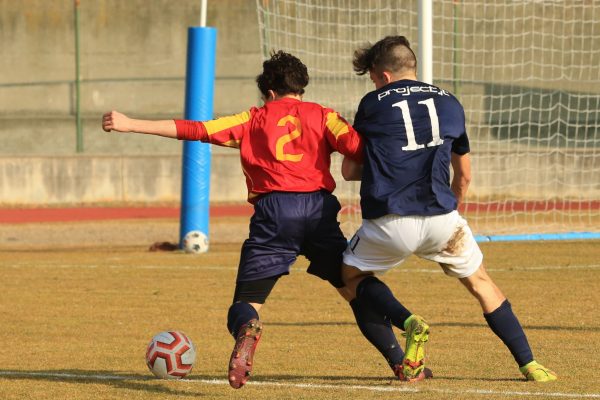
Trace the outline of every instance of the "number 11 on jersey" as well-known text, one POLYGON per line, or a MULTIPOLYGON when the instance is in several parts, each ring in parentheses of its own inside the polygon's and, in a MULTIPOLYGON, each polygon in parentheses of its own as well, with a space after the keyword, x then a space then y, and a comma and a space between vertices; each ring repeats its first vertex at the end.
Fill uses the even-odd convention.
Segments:
MULTIPOLYGON (((416 140, 414 130, 407 100, 403 100, 403 101, 395 103, 391 106, 400 108, 401 110, 408 142, 407 146, 403 146, 401 150, 408 151, 412 151, 424 148, 425 145, 416 143, 416 140)), ((433 97, 429 99, 421 101, 417 104, 424 104, 428 109, 429 117, 431 122, 432 132, 432 141, 426 144, 427 147, 440 146, 444 141, 440 137, 439 123, 433 97)))

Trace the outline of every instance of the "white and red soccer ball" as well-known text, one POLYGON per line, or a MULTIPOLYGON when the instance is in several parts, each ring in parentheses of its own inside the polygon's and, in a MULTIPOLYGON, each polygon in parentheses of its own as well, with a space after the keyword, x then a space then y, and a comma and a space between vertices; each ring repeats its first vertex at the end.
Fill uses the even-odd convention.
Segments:
POLYGON ((184 333, 177 331, 165 331, 154 336, 148 345, 146 353, 146 362, 149 369, 156 377, 166 379, 181 379, 191 372, 196 356, 195 347, 191 340, 184 333))

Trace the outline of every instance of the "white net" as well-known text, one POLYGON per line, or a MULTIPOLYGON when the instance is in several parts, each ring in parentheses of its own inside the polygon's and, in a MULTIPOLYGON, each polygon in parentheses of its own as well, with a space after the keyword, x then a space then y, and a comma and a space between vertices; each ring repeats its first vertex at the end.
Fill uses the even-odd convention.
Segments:
MULTIPOLYGON (((433 1, 433 79, 435 84, 454 93, 464 105, 472 153, 473 179, 463 212, 475 232, 482 235, 600 231, 600 24, 600 1, 521 0, 489 2, 482 0, 433 1)), ((312 79, 304 98, 334 108, 351 122, 361 96, 374 89, 368 77, 353 74, 351 60, 355 49, 390 34, 407 35, 416 51, 418 34, 417 2, 412 0, 257 0, 258 13, 264 56, 274 49, 282 49, 297 55, 308 67, 312 79)), ((349 213, 346 229, 351 231, 360 219, 358 207, 358 185, 346 183, 340 179, 336 193, 349 213)), ((336 157, 334 169, 338 171, 340 159, 336 157)))

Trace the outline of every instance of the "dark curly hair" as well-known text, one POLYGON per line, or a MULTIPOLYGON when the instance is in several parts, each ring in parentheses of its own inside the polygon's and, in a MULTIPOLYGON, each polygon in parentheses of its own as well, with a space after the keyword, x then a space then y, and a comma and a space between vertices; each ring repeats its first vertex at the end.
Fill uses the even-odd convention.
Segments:
POLYGON ((404 36, 387 36, 373 45, 369 43, 364 47, 354 51, 353 66, 354 71, 359 75, 363 75, 372 70, 373 71, 379 73, 386 71, 397 73, 406 70, 416 70, 417 64, 416 56, 410 46, 408 39, 404 36))
POLYGON ((280 50, 276 52, 272 51, 270 59, 263 62, 263 72, 257 76, 256 80, 259 90, 267 98, 269 90, 273 90, 277 95, 282 96, 289 94, 296 94, 300 95, 304 94, 304 88, 309 84, 309 77, 307 67, 296 57, 280 50))

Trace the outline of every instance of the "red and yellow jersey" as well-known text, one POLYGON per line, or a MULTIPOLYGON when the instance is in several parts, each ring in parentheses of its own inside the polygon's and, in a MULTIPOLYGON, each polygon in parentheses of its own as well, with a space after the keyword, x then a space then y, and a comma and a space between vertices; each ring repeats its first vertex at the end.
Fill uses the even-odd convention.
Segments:
POLYGON ((335 182, 330 172, 330 154, 336 151, 362 164, 363 143, 359 135, 337 112, 315 103, 305 102, 292 98, 284 98, 266 103, 263 107, 256 108, 234 115, 203 122, 175 120, 178 138, 182 140, 197 140, 222 146, 239 148, 242 166, 246 179, 250 200, 258 195, 275 191, 298 192, 310 192, 322 189, 332 192, 335 188, 335 182))

